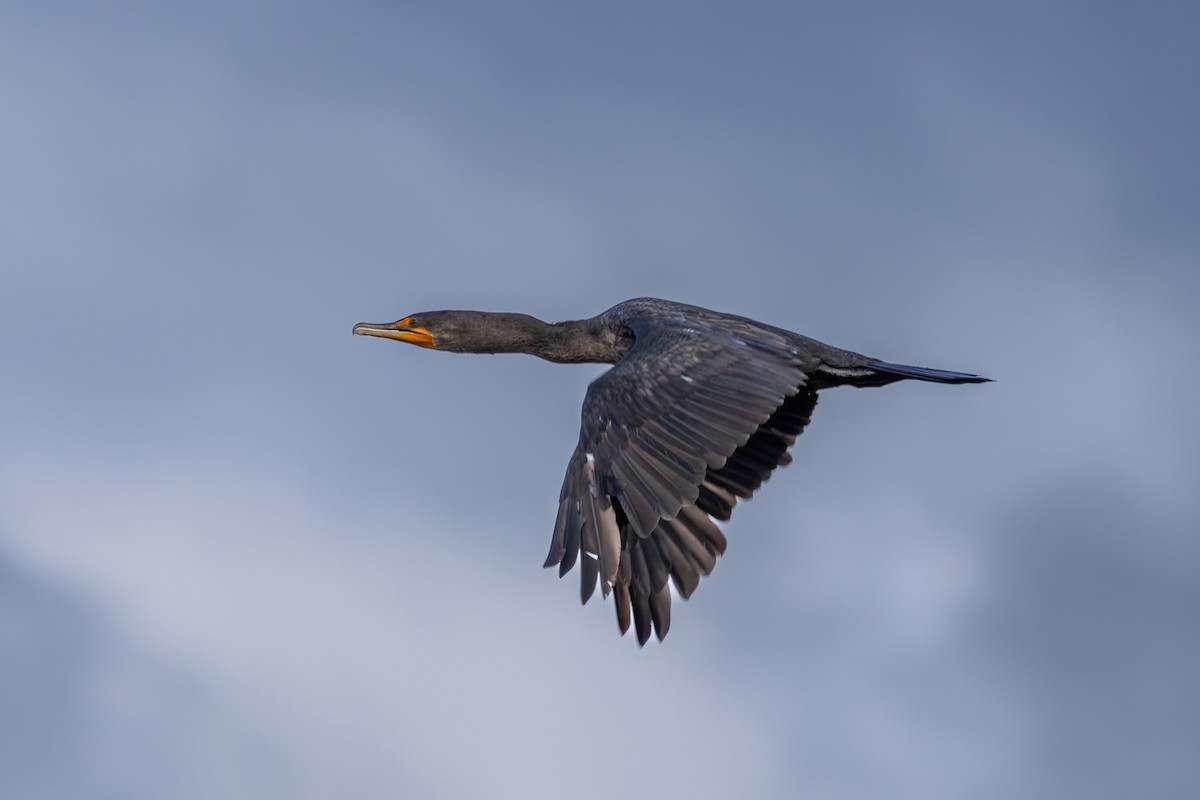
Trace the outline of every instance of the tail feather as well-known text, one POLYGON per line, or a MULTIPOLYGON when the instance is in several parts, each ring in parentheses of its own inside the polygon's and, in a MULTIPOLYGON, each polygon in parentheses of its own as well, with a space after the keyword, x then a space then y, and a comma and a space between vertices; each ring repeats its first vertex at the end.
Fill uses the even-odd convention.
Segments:
POLYGON ((989 382, 992 379, 973 374, 942 370, 916 366, 896 364, 885 362, 872 362, 866 366, 882 376, 897 376, 893 379, 911 378, 919 380, 952 384, 980 383, 989 382))

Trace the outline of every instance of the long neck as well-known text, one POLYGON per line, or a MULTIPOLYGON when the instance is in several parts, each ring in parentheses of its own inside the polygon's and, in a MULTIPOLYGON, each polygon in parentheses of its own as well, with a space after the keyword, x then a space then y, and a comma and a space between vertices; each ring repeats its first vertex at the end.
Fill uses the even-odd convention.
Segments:
POLYGON ((524 314, 502 313, 486 313, 480 315, 470 351, 493 353, 527 353, 557 363, 615 363, 624 352, 616 334, 594 320, 583 320, 549 323, 524 314))

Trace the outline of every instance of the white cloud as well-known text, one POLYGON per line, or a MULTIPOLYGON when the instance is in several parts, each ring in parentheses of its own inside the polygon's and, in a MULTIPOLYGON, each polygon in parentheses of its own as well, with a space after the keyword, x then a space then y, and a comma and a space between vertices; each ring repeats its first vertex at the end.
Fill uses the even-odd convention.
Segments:
POLYGON ((610 789, 594 779, 606 763, 635 785, 708 793, 737 784, 733 764, 754 765, 761 782, 772 778, 761 752, 768 732, 733 705, 703 663, 689 663, 687 643, 672 650, 638 652, 629 641, 616 641, 608 608, 599 627, 594 606, 582 611, 564 598, 548 574, 469 551, 476 537, 420 507, 404 513, 333 508, 297 486, 261 478, 279 471, 259 469, 218 479, 192 470, 120 469, 113 465, 102 471, 71 474, 71 485, 89 485, 64 503, 34 471, 18 480, 10 546, 37 569, 79 589, 127 636, 160 659, 183 664, 218 694, 251 696, 266 708, 288 712, 253 722, 268 730, 291 717, 331 762, 354 755, 385 778, 401 767, 420 782, 457 796, 478 792, 481 781, 502 788, 501 796, 541 795, 568 784, 578 796, 600 796, 610 789), (719 722, 730 767, 699 775, 661 775, 658 765, 688 763, 719 722), (652 760, 629 759, 630 742, 654 740, 652 760))

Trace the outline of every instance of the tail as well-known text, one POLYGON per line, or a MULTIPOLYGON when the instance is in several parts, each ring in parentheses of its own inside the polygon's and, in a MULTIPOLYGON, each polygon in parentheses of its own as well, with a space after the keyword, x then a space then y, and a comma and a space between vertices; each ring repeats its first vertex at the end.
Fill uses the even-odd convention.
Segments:
POLYGON ((915 366, 894 364, 885 362, 874 362, 868 365, 869 368, 884 375, 895 376, 899 379, 909 378, 933 382, 953 384, 978 383, 991 382, 991 379, 977 375, 915 366))
POLYGON ((948 384, 991 383, 991 379, 979 375, 884 362, 871 362, 860 367, 844 368, 821 365, 818 371, 833 379, 835 384, 862 387, 881 386, 905 379, 911 379, 948 384))

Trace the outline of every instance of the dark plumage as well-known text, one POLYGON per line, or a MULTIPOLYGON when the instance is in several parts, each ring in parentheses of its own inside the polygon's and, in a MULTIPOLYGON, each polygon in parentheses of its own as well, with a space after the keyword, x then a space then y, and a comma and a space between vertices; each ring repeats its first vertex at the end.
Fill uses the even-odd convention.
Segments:
POLYGON ((788 449, 809 423, 820 390, 842 385, 879 386, 908 378, 942 383, 980 383, 989 380, 980 376, 883 362, 756 321, 670 301, 644 298, 626 301, 591 319, 548 324, 527 315, 461 311, 426 312, 388 324, 358 323, 356 334, 387 337, 443 351, 483 353, 520 352, 563 363, 608 363, 616 365, 590 384, 583 404, 580 439, 567 468, 546 567, 557 565, 561 577, 579 562, 582 601, 586 603, 599 583, 603 596, 613 593, 621 633, 633 623, 639 644, 645 644, 653 630, 661 640, 670 628, 670 582, 687 599, 726 548, 726 537, 713 520, 727 521, 739 499, 749 499, 777 467, 791 463, 788 449))

